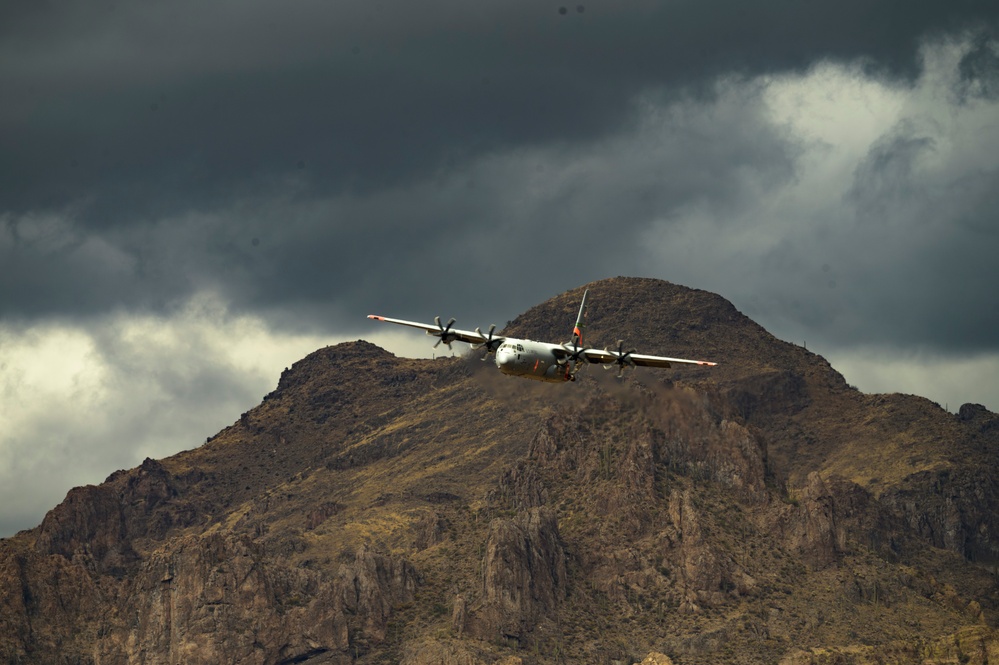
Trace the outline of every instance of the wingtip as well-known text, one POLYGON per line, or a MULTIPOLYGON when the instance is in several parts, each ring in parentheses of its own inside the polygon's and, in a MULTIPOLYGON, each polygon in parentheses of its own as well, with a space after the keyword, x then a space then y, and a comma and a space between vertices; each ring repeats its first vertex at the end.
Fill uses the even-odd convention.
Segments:
POLYGON ((382 321, 386 320, 385 319, 385 317, 376 315, 368 315, 367 318, 382 321))

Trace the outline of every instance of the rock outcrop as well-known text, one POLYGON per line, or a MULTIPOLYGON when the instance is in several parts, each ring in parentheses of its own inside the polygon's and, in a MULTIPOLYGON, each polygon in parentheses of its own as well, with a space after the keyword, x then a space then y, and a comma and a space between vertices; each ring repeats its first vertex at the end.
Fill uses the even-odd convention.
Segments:
POLYGON ((673 665, 673 662, 667 655, 657 652, 650 653, 642 660, 640 665, 673 665))
POLYGON ((496 519, 490 525, 485 547, 480 599, 469 609, 460 631, 484 639, 509 638, 521 640, 544 618, 550 616, 564 599, 568 591, 567 558, 554 513, 547 508, 533 508, 512 519, 496 519))
POLYGON ((826 484, 818 474, 814 472, 808 476, 805 486, 793 494, 792 499, 793 505, 782 515, 781 526, 787 546, 797 553, 805 564, 815 569, 827 566, 835 562, 838 556, 845 548, 846 535, 844 530, 838 526, 833 496, 826 484))

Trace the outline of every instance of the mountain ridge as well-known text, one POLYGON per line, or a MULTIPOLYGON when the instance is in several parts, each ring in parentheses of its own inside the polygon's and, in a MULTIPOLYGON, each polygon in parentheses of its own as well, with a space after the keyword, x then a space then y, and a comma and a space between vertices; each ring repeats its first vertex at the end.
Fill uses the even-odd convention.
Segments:
POLYGON ((566 337, 584 287, 592 291, 586 343, 604 347, 623 337, 648 351, 717 360, 720 367, 637 372, 620 381, 590 367, 574 385, 550 386, 503 377, 474 357, 404 360, 362 340, 316 350, 282 373, 275 391, 199 448, 113 474, 102 485, 77 488, 34 529, 0 541, 0 657, 10 662, 55 662, 474 663, 637 662, 648 652, 668 653, 676 662, 945 662, 999 657, 995 633, 998 488, 991 477, 999 441, 999 417, 973 404, 951 415, 921 397, 859 394, 820 356, 772 337, 720 296, 655 280, 616 277, 573 289, 530 309, 509 323, 503 333, 556 341, 566 337))

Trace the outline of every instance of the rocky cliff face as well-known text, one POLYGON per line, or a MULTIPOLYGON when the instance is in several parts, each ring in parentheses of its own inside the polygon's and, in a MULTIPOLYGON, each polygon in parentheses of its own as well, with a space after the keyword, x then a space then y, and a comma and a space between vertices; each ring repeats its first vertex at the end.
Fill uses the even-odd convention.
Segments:
MULTIPOLYGON (((969 404, 953 417, 922 398, 857 394, 821 357, 775 339, 718 296, 652 280, 615 279, 591 284, 590 342, 601 346, 622 337, 663 353, 718 359, 720 367, 635 372, 620 381, 602 372, 586 371, 574 385, 553 386, 509 379, 473 359, 404 360, 362 341, 319 350, 288 369, 263 402, 197 449, 114 474, 101 486, 77 488, 34 530, 0 542, 0 663, 405 663, 409 665, 589 663, 986 663, 999 649, 994 626, 999 593, 996 582, 999 416, 969 404)), ((519 316, 506 332, 534 338, 562 340, 582 289, 561 295, 519 316)))
POLYGON ((478 601, 455 626, 459 632, 484 639, 510 639, 520 642, 529 631, 556 612, 568 589, 566 566, 567 558, 559 533, 555 514, 547 508, 532 508, 511 519, 496 519, 490 524, 484 550, 482 584, 478 601))

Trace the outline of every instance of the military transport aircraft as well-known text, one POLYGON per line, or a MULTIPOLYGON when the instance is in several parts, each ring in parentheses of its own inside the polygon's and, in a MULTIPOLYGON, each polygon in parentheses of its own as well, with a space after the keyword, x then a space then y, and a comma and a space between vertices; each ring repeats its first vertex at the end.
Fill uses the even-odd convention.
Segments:
POLYGON ((495 363, 503 374, 549 382, 575 381, 577 372, 586 364, 599 364, 609 370, 618 365, 618 377, 622 376, 626 367, 643 366, 668 368, 674 363, 716 366, 714 362, 635 354, 634 350, 624 352, 624 341, 618 341, 617 350, 587 348, 583 346, 583 330, 588 290, 584 294, 570 343, 556 344, 494 335, 495 324, 485 334, 478 328, 473 331, 465 331, 451 328, 456 319, 450 319, 446 325, 441 323, 440 317, 435 317, 435 324, 427 324, 396 319, 370 314, 370 319, 423 329, 429 335, 438 337, 435 348, 443 342, 450 348, 453 341, 467 342, 474 348, 485 348, 488 353, 495 353, 495 363))

